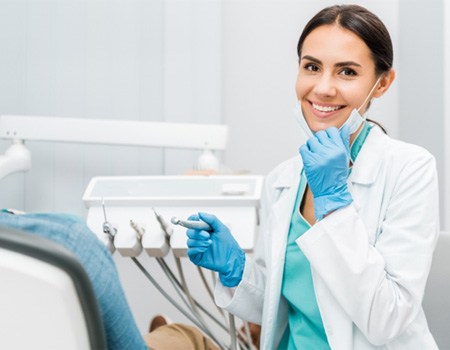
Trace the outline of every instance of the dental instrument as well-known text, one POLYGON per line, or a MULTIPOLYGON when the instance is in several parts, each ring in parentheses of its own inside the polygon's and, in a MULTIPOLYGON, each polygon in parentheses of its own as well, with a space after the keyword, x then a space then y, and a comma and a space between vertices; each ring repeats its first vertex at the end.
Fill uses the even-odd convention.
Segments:
POLYGON ((138 239, 140 240, 143 236, 145 233, 145 228, 141 227, 131 219, 130 220, 130 225, 134 231, 135 231, 138 239))
POLYGON ((157 220, 165 234, 165 238, 168 243, 169 243, 170 239, 171 234, 172 236, 173 231, 172 227, 168 224, 162 216, 152 207, 152 209, 157 220))
MULTIPOLYGON (((175 261, 178 273, 180 278, 181 284, 181 288, 187 298, 189 305, 187 305, 190 309, 194 317, 196 317, 199 322, 204 326, 204 328, 208 329, 207 325, 202 316, 198 311, 197 307, 187 285, 182 266, 180 258, 175 256, 175 261)), ((169 226, 165 220, 162 215, 160 215, 152 206, 152 209, 159 224, 161 228, 165 233, 166 240, 170 245, 170 236, 173 232, 173 228, 169 226)), ((164 259, 157 259, 158 263, 164 262, 164 259)), ((165 271, 165 272, 167 276, 167 271, 165 271)))
POLYGON ((146 232, 146 225, 142 223, 138 223, 134 220, 128 219, 129 223, 120 226, 116 235, 114 239, 114 244, 117 250, 121 256, 126 257, 136 257, 140 255, 143 249, 142 242, 142 237, 146 232))
POLYGON ((202 221, 184 220, 182 220, 176 217, 172 217, 171 220, 172 224, 177 225, 179 225, 189 229, 194 229, 198 230, 211 231, 212 229, 210 225, 202 221))
POLYGON ((112 254, 114 253, 115 249, 114 238, 117 232, 117 230, 107 219, 105 204, 104 198, 102 196, 101 201, 101 205, 103 214, 103 218, 102 229, 103 235, 99 236, 99 238, 105 245, 111 253, 112 254))
MULTIPOLYGON (((187 298, 189 305, 187 305, 190 309, 194 317, 196 317, 199 322, 204 326, 204 328, 208 329, 207 324, 202 316, 199 312, 196 304, 189 290, 184 274, 181 262, 179 257, 174 256, 177 269, 180 279, 181 284, 181 288, 187 298)), ((167 223, 161 215, 153 208, 152 209, 156 218, 161 227, 164 231, 167 242, 170 243, 170 236, 173 232, 173 229, 167 223)), ((165 261, 161 259, 156 259, 160 263, 165 261)))
POLYGON ((105 202, 103 197, 102 200, 102 208, 103 212, 104 220, 102 227, 103 229, 103 233, 107 234, 112 240, 115 235, 116 235, 117 231, 117 230, 107 219, 106 211, 105 206, 105 202))

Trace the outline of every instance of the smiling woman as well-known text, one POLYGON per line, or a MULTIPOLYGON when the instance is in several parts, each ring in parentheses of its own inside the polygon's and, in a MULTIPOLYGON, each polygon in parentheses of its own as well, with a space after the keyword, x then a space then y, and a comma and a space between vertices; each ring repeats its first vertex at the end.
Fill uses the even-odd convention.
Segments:
POLYGON ((394 81, 393 53, 390 35, 378 17, 363 7, 354 4, 324 8, 308 22, 298 42, 299 63, 296 90, 301 109, 304 126, 311 136, 300 149, 300 155, 282 163, 267 176, 261 215, 261 229, 254 257, 246 255, 233 239, 230 231, 218 218, 203 213, 195 218, 205 221, 213 228, 209 231, 188 230, 188 257, 196 264, 219 272, 220 280, 216 292, 216 303, 244 319, 262 325, 261 349, 301 349, 437 349, 421 304, 439 230, 438 190, 435 158, 423 148, 392 139, 375 124, 365 118, 371 99, 382 97, 394 81))
MULTIPOLYGON (((347 119, 353 109, 360 113, 364 114, 369 107, 371 99, 381 97, 388 89, 395 78, 395 72, 392 68, 393 60, 393 50, 389 34, 383 24, 368 16, 365 20, 371 19, 371 24, 380 32, 378 40, 373 40, 368 34, 367 28, 358 25, 349 14, 330 11, 325 18, 318 16, 310 21, 306 27, 298 43, 299 67, 296 88, 297 97, 300 103, 303 114, 310 128, 316 132, 331 126, 340 127, 347 119)), ((353 16, 363 15, 361 11, 353 16)), ((355 134, 351 138, 352 142, 355 134)))

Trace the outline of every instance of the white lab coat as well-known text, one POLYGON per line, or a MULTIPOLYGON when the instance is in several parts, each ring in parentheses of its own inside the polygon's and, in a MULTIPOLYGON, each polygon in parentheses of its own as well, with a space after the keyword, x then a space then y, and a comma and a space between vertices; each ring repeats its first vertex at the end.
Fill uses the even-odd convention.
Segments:
MULTIPOLYGON (((310 262, 316 297, 329 343, 333 350, 372 349, 432 350, 438 348, 429 330, 421 304, 439 229, 437 172, 434 157, 423 148, 391 139, 377 127, 373 127, 356 160, 349 178, 349 187, 354 200, 352 204, 330 214, 297 239, 297 243, 310 262)), ((267 176, 262 204, 261 229, 253 258, 247 256, 243 279, 235 289, 229 289, 218 283, 215 293, 216 303, 239 317, 262 325, 261 349, 276 349, 287 325, 287 301, 280 295, 288 230, 299 183, 299 175, 302 169, 301 157, 296 157, 281 164, 267 176)))

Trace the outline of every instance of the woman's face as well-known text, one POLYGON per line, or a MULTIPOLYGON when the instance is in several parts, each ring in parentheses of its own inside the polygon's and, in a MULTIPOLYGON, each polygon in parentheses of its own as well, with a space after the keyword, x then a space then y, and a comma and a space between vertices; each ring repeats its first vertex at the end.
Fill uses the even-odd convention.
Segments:
MULTIPOLYGON (((375 72, 375 65, 368 47, 359 37, 352 32, 337 25, 323 25, 312 31, 305 39, 302 49, 296 85, 296 93, 306 120, 310 128, 315 132, 334 126, 339 128, 346 121, 353 109, 361 107, 377 80, 375 72)), ((363 114, 370 100, 369 98, 359 112, 363 114)))

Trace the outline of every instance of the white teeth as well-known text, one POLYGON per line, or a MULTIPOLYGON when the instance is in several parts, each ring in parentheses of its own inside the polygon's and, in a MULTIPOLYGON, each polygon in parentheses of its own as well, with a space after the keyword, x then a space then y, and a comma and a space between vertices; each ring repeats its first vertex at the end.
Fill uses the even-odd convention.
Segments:
POLYGON ((340 106, 333 106, 335 107, 329 106, 320 106, 313 103, 312 102, 312 107, 317 110, 323 112, 329 112, 334 111, 340 109, 340 106))

